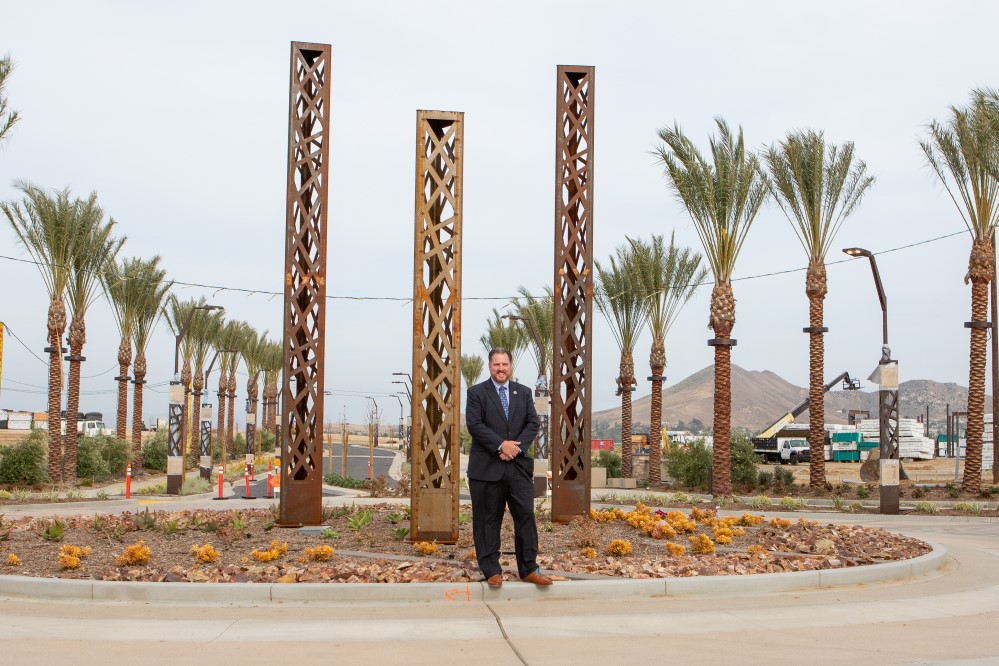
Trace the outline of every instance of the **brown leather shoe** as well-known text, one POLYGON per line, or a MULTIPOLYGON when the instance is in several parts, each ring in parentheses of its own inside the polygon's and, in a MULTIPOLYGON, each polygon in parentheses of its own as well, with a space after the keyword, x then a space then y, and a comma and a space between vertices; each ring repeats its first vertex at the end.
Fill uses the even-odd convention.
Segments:
POLYGON ((495 574, 495 575, 488 577, 487 581, 490 587, 495 588, 500 588, 503 583, 503 574, 495 574))
POLYGON ((548 586, 552 585, 552 581, 541 574, 539 570, 534 571, 522 579, 525 582, 532 583, 538 586, 548 586))

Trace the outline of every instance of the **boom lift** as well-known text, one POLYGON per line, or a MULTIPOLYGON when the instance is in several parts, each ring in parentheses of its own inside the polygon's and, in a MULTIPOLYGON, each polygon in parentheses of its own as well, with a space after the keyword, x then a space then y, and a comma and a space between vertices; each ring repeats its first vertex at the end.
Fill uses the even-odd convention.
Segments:
MULTIPOLYGON (((808 409, 811 400, 807 396, 804 400, 771 425, 752 438, 755 454, 764 456, 767 462, 779 462, 779 451, 777 439, 777 434, 787 425, 793 422, 795 418, 808 409)), ((824 393, 829 391, 842 380, 842 387, 847 390, 856 390, 860 388, 860 380, 851 378, 848 372, 843 372, 824 386, 824 393)))

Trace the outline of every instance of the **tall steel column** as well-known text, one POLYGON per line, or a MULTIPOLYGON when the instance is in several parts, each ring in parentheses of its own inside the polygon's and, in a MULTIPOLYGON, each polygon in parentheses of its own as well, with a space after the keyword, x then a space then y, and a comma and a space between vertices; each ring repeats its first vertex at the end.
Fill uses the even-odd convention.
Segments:
POLYGON ((200 476, 206 480, 210 480, 212 467, 212 455, 211 438, 213 414, 213 406, 209 403, 203 403, 201 406, 200 419, 201 446, 199 466, 200 476))
POLYGON ((553 379, 551 390, 552 432, 552 521, 566 523, 575 516, 587 514, 590 508, 591 358, 588 347, 592 338, 592 301, 593 291, 592 254, 594 67, 558 66, 557 79, 555 206, 554 344, 553 379))
POLYGON ((413 337, 412 442, 411 539, 453 543, 458 539, 460 412, 461 249, 463 180, 463 112, 417 111, 413 337))
POLYGON ((283 377, 281 395, 281 486, 279 523, 283 525, 319 525, 322 521, 322 437, 325 347, 327 224, 330 112, 330 45, 293 42, 291 46, 291 70, 288 165, 286 211, 284 302, 285 316, 283 377))

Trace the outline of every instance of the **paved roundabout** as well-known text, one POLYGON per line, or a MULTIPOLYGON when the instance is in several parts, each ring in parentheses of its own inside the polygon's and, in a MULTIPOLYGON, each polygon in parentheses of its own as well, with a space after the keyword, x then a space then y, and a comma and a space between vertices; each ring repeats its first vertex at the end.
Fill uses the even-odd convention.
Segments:
MULTIPOLYGON (((999 520, 979 517, 849 516, 817 513, 769 514, 851 523, 897 531, 932 543, 934 552, 909 561, 826 571, 659 580, 570 581, 543 590, 511 581, 496 592, 481 584, 360 584, 338 585, 121 583, 0 577, 0 635, 6 663, 187 663, 217 658, 255 665, 293 658, 303 664, 366 659, 374 663, 444 663, 473 661, 487 664, 618 663, 623 659, 644 663, 878 663, 999 663, 999 637, 994 629, 999 616, 999 520)), ((206 500, 180 497, 177 508, 195 506, 206 500)))

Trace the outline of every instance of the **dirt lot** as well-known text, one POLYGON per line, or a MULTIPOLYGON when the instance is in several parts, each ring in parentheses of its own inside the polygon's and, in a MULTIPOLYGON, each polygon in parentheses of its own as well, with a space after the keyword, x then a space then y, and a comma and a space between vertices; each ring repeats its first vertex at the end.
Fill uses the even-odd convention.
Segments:
MULTIPOLYGON (((902 461, 902 466, 912 482, 918 484, 942 484, 955 481, 955 460, 947 457, 930 460, 902 461)), ((860 483, 861 462, 830 462, 826 461, 825 466, 827 481, 835 485, 843 483, 860 483)), ((809 467, 807 463, 796 465, 784 465, 783 468, 793 472, 796 484, 808 484, 809 467)), ((991 471, 985 471, 983 475, 983 488, 993 484, 991 471)), ((957 483, 960 484, 964 471, 964 461, 961 459, 957 483)), ((780 465, 759 465, 760 471, 771 471, 780 465)))

